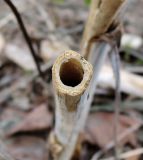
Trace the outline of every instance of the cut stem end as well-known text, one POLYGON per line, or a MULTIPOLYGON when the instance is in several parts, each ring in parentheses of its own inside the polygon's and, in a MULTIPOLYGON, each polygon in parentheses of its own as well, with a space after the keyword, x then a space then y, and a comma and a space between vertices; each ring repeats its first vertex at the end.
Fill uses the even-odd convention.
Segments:
POLYGON ((80 95, 84 92, 88 85, 90 81, 92 74, 92 66, 79 54, 75 52, 70 50, 71 51, 65 51, 65 53, 59 56, 54 64, 52 71, 53 83, 55 87, 55 88, 59 93, 66 94, 71 96, 75 96, 80 95))
POLYGON ((63 84, 69 86, 74 87, 80 84, 83 78, 84 72, 82 66, 79 61, 78 61, 75 59, 69 59, 69 60, 61 65, 60 72, 60 78, 63 84))

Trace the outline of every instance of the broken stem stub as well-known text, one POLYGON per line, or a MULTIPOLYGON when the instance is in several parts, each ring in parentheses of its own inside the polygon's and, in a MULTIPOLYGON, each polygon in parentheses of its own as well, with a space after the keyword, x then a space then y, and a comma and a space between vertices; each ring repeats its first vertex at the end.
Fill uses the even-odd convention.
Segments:
POLYGON ((71 51, 65 51, 65 53, 58 57, 53 66, 52 73, 53 83, 55 91, 56 106, 55 131, 56 143, 60 144, 62 146, 62 150, 57 157, 58 160, 66 160, 70 159, 74 150, 75 145, 77 137, 78 137, 78 133, 76 130, 74 133, 74 129, 78 123, 80 119, 82 114, 82 110, 79 106, 82 104, 81 97, 83 95, 87 88, 91 79, 92 75, 92 66, 79 54, 75 52, 70 50, 71 51))

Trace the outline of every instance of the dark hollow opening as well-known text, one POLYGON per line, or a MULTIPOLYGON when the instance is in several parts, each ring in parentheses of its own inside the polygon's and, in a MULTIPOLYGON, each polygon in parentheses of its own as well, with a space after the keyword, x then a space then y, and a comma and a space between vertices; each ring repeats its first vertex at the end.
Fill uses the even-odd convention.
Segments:
POLYGON ((65 85, 69 86, 74 87, 81 83, 81 80, 82 82, 84 72, 80 63, 75 59, 71 59, 61 65, 60 72, 60 78, 64 85, 65 85))

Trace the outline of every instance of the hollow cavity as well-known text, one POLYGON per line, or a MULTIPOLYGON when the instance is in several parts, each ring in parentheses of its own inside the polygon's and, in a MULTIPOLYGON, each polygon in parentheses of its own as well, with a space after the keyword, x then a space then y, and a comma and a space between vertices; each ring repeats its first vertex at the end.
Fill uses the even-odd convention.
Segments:
POLYGON ((83 78, 84 72, 82 66, 79 61, 73 58, 71 59, 70 59, 66 62, 61 65, 60 70, 60 78, 63 84, 69 86, 74 87, 81 83, 81 82, 83 78))

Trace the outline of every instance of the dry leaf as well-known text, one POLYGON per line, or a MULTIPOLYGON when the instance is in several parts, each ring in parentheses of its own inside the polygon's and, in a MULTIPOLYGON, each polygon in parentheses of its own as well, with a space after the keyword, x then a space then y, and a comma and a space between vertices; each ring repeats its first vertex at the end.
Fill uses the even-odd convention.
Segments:
POLYGON ((6 57, 15 63, 19 66, 23 68, 25 70, 31 71, 36 70, 36 66, 34 62, 33 58, 29 52, 28 50, 21 48, 13 44, 8 44, 7 46, 6 44, 5 51, 6 57))
POLYGON ((10 135, 14 134, 18 132, 22 132, 39 131, 49 129, 52 125, 53 116, 51 112, 50 113, 45 104, 42 105, 36 108, 27 115, 25 119, 16 126, 13 128, 12 129, 8 134, 9 135, 10 135))
MULTIPOLYGON (((139 160, 140 159, 142 154, 143 154, 143 148, 138 148, 133 150, 132 150, 122 153, 119 154, 119 159, 122 160, 139 160)), ((115 160, 115 157, 112 157, 103 159, 101 160, 115 160)))
POLYGON ((11 107, 6 107, 3 111, 0 117, 0 135, 3 136, 7 135, 7 134, 13 127, 19 123, 19 121, 20 121, 25 117, 26 113, 22 112, 19 110, 15 109, 11 107))
POLYGON ((5 41, 3 36, 0 34, 0 53, 2 51, 5 45, 5 41))
POLYGON ((127 34, 123 34, 121 41, 121 46, 124 48, 128 48, 126 47, 134 49, 139 49, 143 43, 143 41, 141 37, 137 35, 131 34, 125 33, 127 34))
MULTIPOLYGON (((132 73, 126 71, 122 69, 120 72, 121 74, 121 91, 128 94, 133 95, 137 97, 143 97, 143 76, 136 75, 132 73)), ((106 88, 115 88, 115 79, 113 74, 112 69, 110 66, 106 65, 105 64, 102 68, 98 77, 98 82, 97 82, 99 86, 106 88)))
POLYGON ((16 138, 15 138, 10 142, 9 142, 7 147, 10 154, 18 160, 48 160, 47 158, 47 154, 45 142, 42 138, 27 136, 21 136, 16 138))
POLYGON ((44 61, 50 61, 48 60, 58 58, 56 57, 60 55, 60 53, 64 53, 62 52, 68 49, 68 48, 64 43, 57 41, 59 40, 53 39, 55 40, 43 40, 41 43, 41 55, 44 61))
MULTIPOLYGON (((102 148, 103 148, 109 144, 114 138, 114 113, 100 112, 98 113, 94 113, 90 114, 87 120, 85 128, 84 136, 85 140, 93 144, 97 144, 98 145, 102 148)), ((133 119, 130 117, 124 115, 120 115, 119 120, 119 135, 124 132, 130 127, 135 125, 140 124, 139 120, 133 119)), ((121 142, 120 140, 120 144, 123 145, 127 143, 131 143, 130 144, 135 146, 136 144, 136 137, 134 133, 130 133, 129 135, 125 137, 121 142)))
POLYGON ((137 155, 124 159, 127 160, 139 160, 140 156, 141 155, 137 155))

